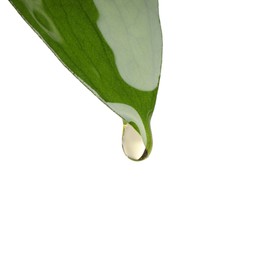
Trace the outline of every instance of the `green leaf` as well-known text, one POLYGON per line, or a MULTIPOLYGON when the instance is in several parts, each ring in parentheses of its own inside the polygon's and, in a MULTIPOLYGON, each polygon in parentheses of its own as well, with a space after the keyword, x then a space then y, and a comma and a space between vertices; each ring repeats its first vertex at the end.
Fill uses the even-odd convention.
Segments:
MULTIPOLYGON (((103 102, 122 118, 125 124, 129 124, 140 134, 146 150, 145 155, 149 154, 152 148, 152 138, 150 123, 156 100, 160 75, 162 52, 162 41, 158 7, 158 0, 9 0, 26 21, 35 31, 68 69, 90 90, 103 102)), ((144 158, 144 155, 136 158, 130 154, 126 154, 133 159, 138 160, 144 158)))

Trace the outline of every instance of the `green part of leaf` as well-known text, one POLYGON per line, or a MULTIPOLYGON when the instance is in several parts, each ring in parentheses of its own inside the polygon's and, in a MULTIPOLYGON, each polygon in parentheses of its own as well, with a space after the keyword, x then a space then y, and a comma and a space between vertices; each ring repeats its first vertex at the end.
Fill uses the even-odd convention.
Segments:
POLYGON ((66 67, 89 89, 103 102, 126 121, 133 125, 142 136, 149 154, 152 147, 152 138, 150 126, 150 121, 155 105, 160 75, 162 47, 162 41, 158 10, 158 0, 10 0, 11 4, 15 7, 20 14, 43 40, 66 67))

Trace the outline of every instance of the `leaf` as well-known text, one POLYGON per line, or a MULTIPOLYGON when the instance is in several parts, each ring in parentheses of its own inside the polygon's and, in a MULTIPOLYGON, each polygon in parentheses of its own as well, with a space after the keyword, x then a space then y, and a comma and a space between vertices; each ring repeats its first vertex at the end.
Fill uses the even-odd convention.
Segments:
POLYGON ((29 24, 67 68, 90 90, 103 102, 122 118, 126 124, 130 124, 141 136, 148 155, 152 148, 152 138, 150 123, 156 100, 160 75, 162 52, 162 41, 158 10, 158 0, 9 0, 25 20, 29 24))

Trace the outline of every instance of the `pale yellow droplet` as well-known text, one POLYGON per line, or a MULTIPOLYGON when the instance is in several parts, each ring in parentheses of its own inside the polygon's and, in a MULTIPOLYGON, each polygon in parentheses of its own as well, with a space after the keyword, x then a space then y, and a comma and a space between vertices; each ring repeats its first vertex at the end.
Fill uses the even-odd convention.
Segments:
POLYGON ((128 158, 137 161, 145 159, 148 155, 146 148, 143 141, 142 137, 134 127, 133 127, 128 123, 124 125, 122 141, 122 145, 124 152, 128 158))

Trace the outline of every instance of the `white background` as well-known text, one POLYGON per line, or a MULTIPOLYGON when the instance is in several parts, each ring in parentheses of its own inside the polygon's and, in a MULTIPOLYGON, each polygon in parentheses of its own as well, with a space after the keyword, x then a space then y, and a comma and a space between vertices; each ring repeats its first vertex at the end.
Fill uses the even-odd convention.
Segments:
POLYGON ((229 0, 211 1, 174 1, 160 0, 161 19, 164 35, 164 60, 160 89, 152 123, 154 138, 154 149, 149 159, 139 164, 126 159, 121 149, 122 124, 120 118, 104 105, 70 74, 15 11, 8 1, 0 1, 0 24, 1 28, 0 59, 0 259, 52 260, 56 259, 124 260, 241 259, 260 260, 260 14, 259 1, 233 1, 229 0))

